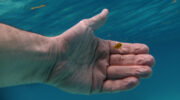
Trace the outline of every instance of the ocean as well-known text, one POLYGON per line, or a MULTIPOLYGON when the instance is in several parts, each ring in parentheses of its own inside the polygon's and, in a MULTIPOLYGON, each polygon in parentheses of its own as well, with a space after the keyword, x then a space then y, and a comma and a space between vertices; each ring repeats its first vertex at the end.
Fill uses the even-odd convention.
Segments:
POLYGON ((144 43, 148 45, 150 49, 150 53, 155 57, 156 63, 153 69, 153 73, 151 77, 147 79, 140 80, 140 84, 133 90, 109 94, 99 94, 87 96, 68 93, 60 90, 51 86, 46 85, 42 84, 36 84, 13 86, 12 87, 0 88, 0 100, 133 100, 180 100, 180 31, 180 0, 0 0, 0 23, 8 24, 17 28, 47 36, 55 36, 60 34, 72 26, 77 23, 82 19, 89 18, 98 13, 104 8, 107 8, 109 11, 108 19, 106 23, 99 29, 95 31, 95 35, 103 39, 110 40, 114 40, 123 42, 140 43, 144 43))

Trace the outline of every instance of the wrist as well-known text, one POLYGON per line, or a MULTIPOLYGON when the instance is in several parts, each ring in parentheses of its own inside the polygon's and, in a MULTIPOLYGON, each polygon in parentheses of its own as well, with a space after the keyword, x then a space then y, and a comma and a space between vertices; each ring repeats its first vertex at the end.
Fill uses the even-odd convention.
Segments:
POLYGON ((3 87, 15 85, 33 83, 39 83, 43 82, 47 78, 49 70, 53 65, 55 61, 56 57, 55 50, 53 44, 54 44, 52 39, 41 35, 29 32, 23 31, 7 25, 2 24, 2 26, 0 23, 0 31, 1 29, 0 36, 1 34, 0 41, 0 81, 0 87, 3 87))
POLYGON ((47 73, 46 78, 43 82, 43 83, 51 85, 54 85, 52 81, 51 83, 51 79, 53 75, 58 74, 54 72, 56 71, 54 70, 58 70, 61 68, 56 69, 57 66, 62 63, 62 60, 64 52, 65 52, 63 48, 64 48, 64 41, 62 37, 63 36, 58 35, 60 36, 50 37, 48 37, 51 42, 50 41, 49 51, 48 51, 51 56, 52 54, 52 60, 53 58, 51 65, 48 69, 47 73))
POLYGON ((44 55, 42 57, 43 61, 41 63, 43 64, 42 67, 38 67, 39 69, 38 68, 39 72, 39 75, 37 81, 41 83, 46 83, 46 82, 51 74, 52 71, 57 61, 57 58, 58 54, 57 56, 58 49, 56 43, 57 41, 52 37, 45 37, 47 41, 45 42, 47 43, 43 43, 45 44, 41 47, 42 49, 40 52, 40 54, 44 55))

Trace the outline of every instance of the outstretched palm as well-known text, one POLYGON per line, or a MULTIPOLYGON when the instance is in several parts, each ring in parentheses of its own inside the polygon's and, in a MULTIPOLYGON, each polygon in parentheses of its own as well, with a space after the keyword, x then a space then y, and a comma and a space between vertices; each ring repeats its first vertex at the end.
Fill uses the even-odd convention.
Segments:
POLYGON ((154 61, 152 56, 147 54, 148 50, 147 46, 143 44, 136 44, 122 43, 122 47, 118 49, 113 46, 119 42, 107 40, 103 40, 94 36, 94 30, 104 24, 108 12, 105 8, 101 13, 89 19, 85 19, 81 21, 77 24, 62 34, 53 38, 57 40, 56 44, 58 49, 58 56, 56 64, 51 73, 48 79, 48 83, 55 85, 57 87, 69 92, 76 93, 87 94, 105 92, 110 92, 129 89, 135 86, 138 82, 138 77, 147 77, 151 72, 151 67, 154 61))

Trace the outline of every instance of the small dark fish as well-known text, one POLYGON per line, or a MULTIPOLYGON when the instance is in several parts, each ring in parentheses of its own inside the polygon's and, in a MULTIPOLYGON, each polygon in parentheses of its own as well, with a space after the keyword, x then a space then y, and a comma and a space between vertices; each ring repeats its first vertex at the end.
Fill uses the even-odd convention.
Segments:
POLYGON ((114 48, 118 49, 123 45, 120 43, 116 43, 118 44, 115 44, 114 48))

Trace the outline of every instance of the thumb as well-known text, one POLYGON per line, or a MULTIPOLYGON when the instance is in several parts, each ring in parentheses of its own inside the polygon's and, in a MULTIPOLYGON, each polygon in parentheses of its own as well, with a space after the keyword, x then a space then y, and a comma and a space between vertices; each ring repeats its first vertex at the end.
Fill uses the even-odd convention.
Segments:
POLYGON ((107 18, 108 10, 109 9, 104 9, 101 11, 102 12, 88 19, 88 23, 90 27, 94 30, 95 30, 104 24, 107 18))

